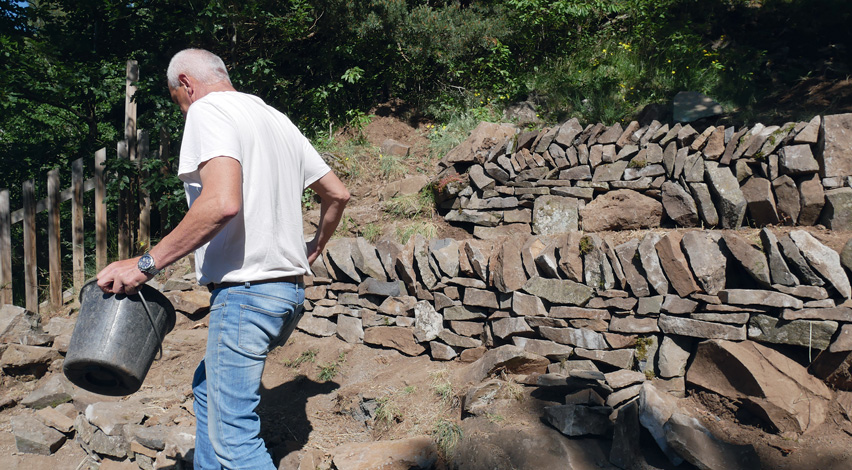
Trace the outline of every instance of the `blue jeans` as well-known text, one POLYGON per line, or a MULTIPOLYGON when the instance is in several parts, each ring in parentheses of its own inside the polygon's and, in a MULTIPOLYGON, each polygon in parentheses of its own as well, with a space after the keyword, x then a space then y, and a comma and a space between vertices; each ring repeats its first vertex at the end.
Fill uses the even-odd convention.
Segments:
POLYGON ((304 285, 282 282, 276 282, 230 287, 214 290, 211 299, 208 338, 205 356, 196 370, 193 381, 194 407, 196 418, 196 437, 194 459, 194 469, 227 469, 276 470, 260 434, 260 420, 255 410, 260 401, 261 378, 267 353, 276 346, 285 342, 303 315, 304 285))

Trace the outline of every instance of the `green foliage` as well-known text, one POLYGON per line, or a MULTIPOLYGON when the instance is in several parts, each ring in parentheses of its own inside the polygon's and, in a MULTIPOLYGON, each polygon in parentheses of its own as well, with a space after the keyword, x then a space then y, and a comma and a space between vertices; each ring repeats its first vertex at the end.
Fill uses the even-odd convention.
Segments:
POLYGON ((440 452, 442 456, 449 460, 451 459, 459 443, 463 437, 463 432, 460 426, 456 423, 442 418, 437 421, 433 430, 433 436, 440 452))
POLYGON ((315 349, 310 349, 303 351, 294 361, 286 360, 284 365, 295 368, 305 363, 314 363, 316 360, 316 356, 319 351, 315 349))
POLYGON ((335 361, 318 366, 320 370, 318 377, 319 380, 325 382, 332 380, 339 372, 341 368, 345 362, 345 352, 340 352, 337 359, 335 361))
POLYGON ((378 405, 375 412, 375 420, 377 424, 388 426, 400 420, 401 416, 400 410, 398 406, 394 401, 394 398, 391 394, 378 399, 378 405))
POLYGON ((377 242, 382 233, 380 226, 374 223, 368 223, 361 228, 360 235, 361 236, 371 243, 377 242))
POLYGON ((428 239, 433 238, 437 235, 437 227, 433 222, 426 220, 416 221, 404 225, 396 229, 396 235, 399 242, 405 244, 413 236, 419 234, 428 239))
POLYGON ((415 218, 428 214, 430 214, 435 204, 433 191, 431 187, 427 187, 416 194, 412 194, 396 196, 386 201, 382 207, 384 211, 396 217, 415 218))

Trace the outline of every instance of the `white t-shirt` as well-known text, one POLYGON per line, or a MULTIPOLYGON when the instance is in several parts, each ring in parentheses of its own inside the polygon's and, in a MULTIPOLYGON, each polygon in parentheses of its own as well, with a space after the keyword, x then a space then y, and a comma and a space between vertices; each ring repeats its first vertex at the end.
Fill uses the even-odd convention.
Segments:
POLYGON ((181 148, 178 176, 184 183, 188 201, 191 206, 202 190, 199 169, 203 162, 221 156, 235 158, 242 166, 242 204, 240 212, 209 242, 196 250, 195 260, 198 282, 203 285, 208 283, 253 281, 309 273, 302 223, 301 199, 304 189, 331 171, 308 140, 284 114, 265 104, 260 98, 247 94, 229 91, 210 93, 192 104, 188 110, 181 148))

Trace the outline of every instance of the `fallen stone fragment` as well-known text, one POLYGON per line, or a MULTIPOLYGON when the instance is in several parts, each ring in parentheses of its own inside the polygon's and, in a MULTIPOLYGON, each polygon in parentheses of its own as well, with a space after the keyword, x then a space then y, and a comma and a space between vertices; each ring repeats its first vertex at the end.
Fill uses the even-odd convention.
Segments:
POLYGON ((664 428, 666 440, 669 446, 687 461, 695 466, 700 470, 714 470, 718 469, 735 470, 752 470, 760 468, 760 459, 752 445, 737 445, 724 442, 717 438, 695 418, 681 413, 674 413, 665 424, 664 428))
POLYGON ((686 376, 687 383, 732 399, 747 400, 747 407, 781 432, 803 433, 817 428, 825 419, 832 394, 826 385, 811 375, 798 363, 776 351, 751 341, 738 343, 728 341, 713 340, 700 343, 686 376))
POLYGON ((66 441, 66 436, 62 433, 42 423, 31 414, 25 414, 11 417, 11 431, 15 438, 16 449, 20 452, 25 453, 45 455, 50 455, 57 451, 66 441))
POLYGON ((549 363, 549 359, 536 354, 532 354, 512 345, 504 345, 488 351, 479 359, 460 372, 460 379, 473 383, 478 383, 496 371, 503 370, 511 374, 519 374, 544 373, 549 363))

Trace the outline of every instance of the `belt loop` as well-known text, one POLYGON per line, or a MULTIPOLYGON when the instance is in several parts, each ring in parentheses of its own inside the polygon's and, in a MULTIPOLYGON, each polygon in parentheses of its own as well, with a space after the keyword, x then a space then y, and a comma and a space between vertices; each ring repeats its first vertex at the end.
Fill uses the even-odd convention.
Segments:
POLYGON ((250 281, 246 281, 244 284, 244 287, 248 289, 249 288, 251 287, 251 283, 250 281))

